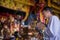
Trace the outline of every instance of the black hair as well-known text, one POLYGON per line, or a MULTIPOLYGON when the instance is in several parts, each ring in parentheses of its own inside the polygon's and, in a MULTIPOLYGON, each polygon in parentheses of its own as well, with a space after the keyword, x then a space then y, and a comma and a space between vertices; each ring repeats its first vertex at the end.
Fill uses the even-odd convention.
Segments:
POLYGON ((48 11, 49 10, 52 14, 52 8, 50 7, 44 7, 42 11, 48 11))

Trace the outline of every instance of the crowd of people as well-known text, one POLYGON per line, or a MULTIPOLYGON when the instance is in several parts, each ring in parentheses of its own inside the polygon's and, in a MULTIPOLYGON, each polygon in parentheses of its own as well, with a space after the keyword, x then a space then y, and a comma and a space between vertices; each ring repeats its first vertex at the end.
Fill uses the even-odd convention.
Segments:
POLYGON ((17 34, 20 30, 21 22, 21 17, 22 16, 18 15, 15 17, 11 15, 8 17, 2 16, 0 19, 0 36, 3 36, 3 40, 7 40, 8 38, 8 40, 12 37, 10 36, 14 36, 16 32, 17 34))

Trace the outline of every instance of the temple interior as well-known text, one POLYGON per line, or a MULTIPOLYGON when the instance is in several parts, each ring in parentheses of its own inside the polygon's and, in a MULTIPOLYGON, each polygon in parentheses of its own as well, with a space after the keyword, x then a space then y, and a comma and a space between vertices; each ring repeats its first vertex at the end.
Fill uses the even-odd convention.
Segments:
MULTIPOLYGON (((0 40, 40 40, 44 40, 43 36, 44 36, 42 32, 40 34, 35 28, 37 24, 37 22, 38 22, 41 21, 39 22, 46 23, 47 25, 48 19, 45 20, 42 12, 43 8, 47 6, 52 8, 53 14, 59 17, 60 20, 60 0, 0 0, 0 40), (3 38, 5 38, 6 36, 6 39, 3 38), (38 19, 39 21, 37 21, 38 19), (5 37, 4 36, 5 34, 5 37), (35 38, 36 39, 34 39, 34 38, 35 38)), ((45 25, 40 23, 37 25, 41 26, 42 24, 43 28, 42 26, 42 31, 44 31, 45 27, 45 25)))

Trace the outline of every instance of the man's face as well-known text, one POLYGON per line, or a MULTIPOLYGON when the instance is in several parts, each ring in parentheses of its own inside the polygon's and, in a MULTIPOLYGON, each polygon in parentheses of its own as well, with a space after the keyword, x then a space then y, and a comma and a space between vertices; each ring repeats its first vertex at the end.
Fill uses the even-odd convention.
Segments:
POLYGON ((45 18, 48 18, 49 16, 49 12, 47 11, 43 11, 43 14, 45 18))

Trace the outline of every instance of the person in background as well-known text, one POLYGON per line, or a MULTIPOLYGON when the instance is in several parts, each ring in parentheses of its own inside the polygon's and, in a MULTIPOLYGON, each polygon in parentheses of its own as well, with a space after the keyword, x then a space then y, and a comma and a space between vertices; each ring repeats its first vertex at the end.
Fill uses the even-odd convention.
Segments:
POLYGON ((1 31, 3 38, 3 40, 9 40, 10 38, 10 31, 7 25, 5 24, 4 23, 4 27, 1 31))
POLYGON ((46 16, 44 17, 48 19, 48 23, 46 28, 44 32, 45 36, 45 40, 60 40, 60 29, 59 18, 51 13, 53 13, 53 12, 51 8, 49 7, 45 7, 42 11, 44 16, 46 16))

